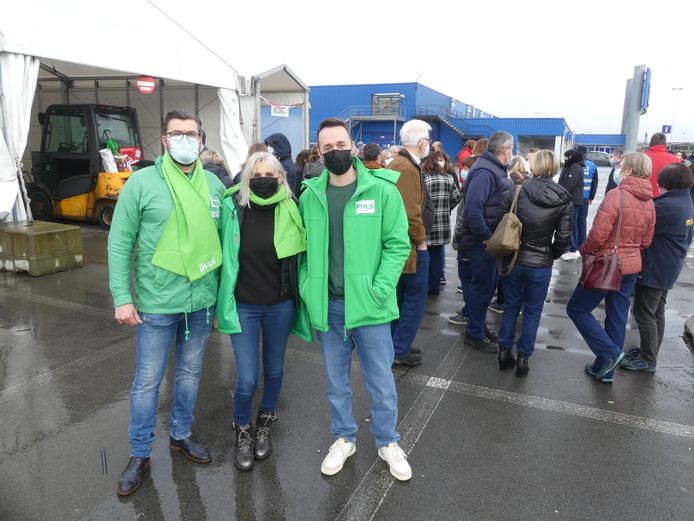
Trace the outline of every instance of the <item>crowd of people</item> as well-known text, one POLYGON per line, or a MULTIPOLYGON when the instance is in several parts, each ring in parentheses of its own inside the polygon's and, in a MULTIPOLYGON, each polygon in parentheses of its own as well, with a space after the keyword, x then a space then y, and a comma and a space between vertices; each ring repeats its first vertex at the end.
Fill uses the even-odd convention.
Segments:
POLYGON ((210 449, 192 437, 193 414, 205 351, 213 325, 230 338, 236 373, 232 409, 236 468, 245 472, 272 454, 272 431, 282 386, 286 346, 290 333, 310 343, 316 334, 323 358, 333 442, 319 469, 327 476, 337 474, 356 450, 357 424, 352 413, 351 363, 356 351, 370 404, 371 426, 378 454, 395 478, 404 482, 413 476, 406 454, 399 445, 397 395, 392 367, 421 365, 424 353, 414 344, 428 298, 435 298, 445 280, 445 250, 449 242, 456 251, 462 306, 448 321, 465 326, 463 344, 497 356, 500 371, 515 368, 517 377, 527 376, 554 262, 589 255, 622 257, 618 290, 589 289, 579 281, 567 306, 567 313, 596 357, 584 372, 602 383, 612 383, 616 367, 654 373, 663 336, 666 298, 680 272, 694 229, 693 173, 678 157, 663 158, 665 143, 655 134, 648 152, 623 154, 610 176, 615 188, 608 191, 587 234, 587 209, 597 192, 598 173, 581 148, 566 151, 563 168, 553 150, 530 150, 526 157, 514 156, 514 136, 502 130, 484 139, 466 141, 454 164, 439 142, 432 142, 430 124, 411 119, 400 129, 400 146, 384 150, 372 142, 357 148, 344 121, 330 117, 319 124, 316 146, 300 152, 294 163, 286 136, 277 133, 252 146, 240 172, 232 176, 220 156, 206 147, 201 121, 192 114, 174 110, 166 115, 161 139, 165 152, 153 165, 134 173, 120 194, 108 240, 109 281, 118 323, 135 326, 135 373, 130 400, 130 458, 118 481, 117 494, 126 497, 137 490, 150 463, 159 392, 171 347, 176 344, 169 446, 195 463, 210 463, 210 449), (519 248, 512 256, 495 257, 486 248, 503 216, 513 211, 522 225, 519 248), (632 295, 641 346, 624 354, 624 339, 632 295), (488 309, 503 313, 498 335, 487 324, 488 309), (604 326, 591 313, 604 299, 606 310, 604 326), (263 386, 257 411, 252 410, 262 375, 263 386), (519 337, 515 333, 522 314, 519 337))

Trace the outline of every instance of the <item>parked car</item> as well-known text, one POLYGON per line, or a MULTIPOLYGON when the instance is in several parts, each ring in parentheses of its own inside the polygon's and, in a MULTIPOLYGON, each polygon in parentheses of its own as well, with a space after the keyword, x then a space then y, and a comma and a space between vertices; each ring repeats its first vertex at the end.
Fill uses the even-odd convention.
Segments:
POLYGON ((598 166, 614 166, 614 160, 611 155, 605 152, 599 151, 591 151, 586 154, 586 158, 594 162, 598 166))

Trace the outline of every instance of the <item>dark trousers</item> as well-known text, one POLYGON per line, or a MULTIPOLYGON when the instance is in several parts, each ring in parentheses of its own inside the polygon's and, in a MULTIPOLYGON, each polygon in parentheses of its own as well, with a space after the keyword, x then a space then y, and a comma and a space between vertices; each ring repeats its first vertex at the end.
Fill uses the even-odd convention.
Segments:
POLYGON ((522 308, 524 315, 519 339, 517 345, 517 353, 525 353, 528 357, 533 354, 544 302, 547 294, 552 272, 552 267, 534 268, 516 264, 511 273, 505 278, 504 289, 506 299, 498 339, 499 345, 509 350, 513 348, 517 321, 522 308))
POLYGON ((464 317, 469 317, 469 312, 466 299, 465 298, 465 292, 466 284, 464 280, 463 270, 464 260, 464 256, 462 251, 457 251, 457 258, 458 276, 460 280, 461 284, 463 301, 463 305, 459 313, 464 317))
POLYGON ((582 206, 578 206, 574 205, 573 208, 572 229, 572 233, 570 241, 570 251, 573 252, 577 251, 579 247, 578 242, 578 221, 579 215, 581 211, 582 206))
POLYGON ((434 246, 428 246, 429 258, 428 287, 428 294, 438 295, 440 290, 440 282, 444 267, 444 251, 445 245, 438 245, 434 246))
POLYGON ((466 334, 472 339, 483 339, 486 335, 486 320, 487 310, 497 285, 498 272, 496 259, 486 253, 483 243, 478 243, 469 249, 462 251, 461 267, 465 302, 469 313, 469 319, 466 329, 466 334))
POLYGON ((400 359, 404 358, 411 353, 412 344, 422 320, 427 300, 427 283, 429 271, 429 254, 427 250, 416 250, 417 261, 415 273, 402 274, 397 285, 396 289, 400 315, 398 319, 391 322, 391 328, 395 358, 400 359))
POLYGON ((576 226, 577 240, 577 249, 579 249, 586 240, 587 232, 587 220, 589 207, 588 200, 584 200, 584 205, 575 208, 575 214, 577 214, 576 226))
POLYGON ((601 360, 614 359, 622 352, 625 336, 632 291, 636 282, 637 274, 630 274, 622 277, 620 291, 608 291, 589 289, 584 288, 579 282, 567 305, 566 311, 592 352, 601 360), (592 311, 605 299, 605 322, 603 327, 593 315, 592 311))
POLYGON ((642 359, 651 363, 656 363, 658 352, 664 336, 665 318, 665 308, 668 290, 652 288, 637 284, 634 297, 634 317, 638 326, 640 337, 640 354, 642 359))

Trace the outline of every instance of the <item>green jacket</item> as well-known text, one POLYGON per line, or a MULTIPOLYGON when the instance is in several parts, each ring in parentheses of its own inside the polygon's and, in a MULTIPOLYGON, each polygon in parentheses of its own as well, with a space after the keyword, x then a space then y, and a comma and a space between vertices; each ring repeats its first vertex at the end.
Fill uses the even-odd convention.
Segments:
MULTIPOLYGON (((235 203, 233 188, 225 192, 222 204, 222 214, 221 218, 222 234, 221 238, 224 260, 221 270, 221 279, 216 309, 219 332, 225 334, 234 334, 242 331, 235 300, 235 291, 239 270, 240 232, 241 227, 242 213, 235 203)), ((296 297, 297 313, 292 332, 300 338, 308 342, 312 341, 312 333, 306 317, 305 311, 301 309, 303 305, 296 297)), ((291 264, 296 272, 296 256, 286 260, 291 264)), ((292 291, 296 294, 297 287, 294 287, 292 291)), ((296 286, 296 276, 293 280, 296 286)))
MULTIPOLYGON (((165 227, 174 208, 174 203, 160 167, 162 158, 158 157, 153 166, 139 170, 128 179, 119 195, 108 239, 109 284, 115 307, 133 302, 130 287, 131 258, 137 242, 134 275, 135 307, 143 313, 168 314, 196 311, 216 305, 220 270, 215 270, 192 283, 188 278, 152 265, 152 257, 165 227)), ((210 214, 219 229, 221 203, 225 187, 215 175, 205 171, 210 191, 210 214)))
MULTIPOLYGON (((397 172, 384 169, 369 171, 356 157, 352 162, 357 172, 357 188, 344 210, 344 273, 345 329, 391 322, 399 317, 395 288, 410 250, 407 215, 399 192, 395 184, 399 176, 397 172)), ((321 176, 304 181, 305 189, 300 199, 300 208, 307 233, 307 251, 300 264, 299 277, 300 295, 307 308, 311 325, 319 331, 328 331, 328 216, 326 191, 329 175, 325 168, 321 176)))

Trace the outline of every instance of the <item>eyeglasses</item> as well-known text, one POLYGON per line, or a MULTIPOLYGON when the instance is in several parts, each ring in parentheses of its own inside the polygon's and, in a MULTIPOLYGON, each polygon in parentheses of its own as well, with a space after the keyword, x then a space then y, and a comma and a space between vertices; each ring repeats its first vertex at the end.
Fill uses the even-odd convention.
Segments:
POLYGON ((200 135, 198 132, 194 131, 183 132, 179 131, 173 131, 165 133, 165 134, 170 140, 175 141, 181 141, 185 137, 190 141, 196 141, 200 139, 200 135))

